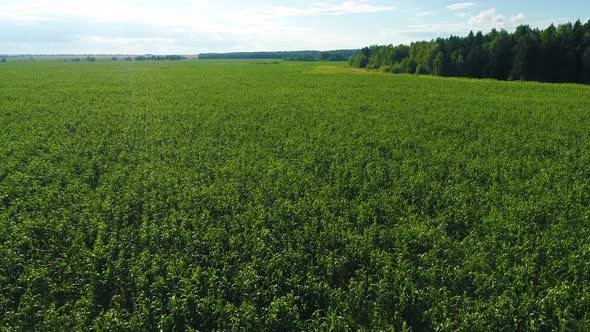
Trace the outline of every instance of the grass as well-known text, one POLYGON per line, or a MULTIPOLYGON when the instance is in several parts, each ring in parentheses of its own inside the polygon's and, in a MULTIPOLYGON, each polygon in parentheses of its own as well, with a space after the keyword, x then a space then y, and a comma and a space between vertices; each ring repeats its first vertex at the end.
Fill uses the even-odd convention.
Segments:
POLYGON ((273 66, 260 66, 254 61, 184 61, 180 62, 0 63, 0 327, 7 330, 337 330, 585 330, 590 324, 590 87, 378 74, 361 75, 343 64, 282 62, 273 66))

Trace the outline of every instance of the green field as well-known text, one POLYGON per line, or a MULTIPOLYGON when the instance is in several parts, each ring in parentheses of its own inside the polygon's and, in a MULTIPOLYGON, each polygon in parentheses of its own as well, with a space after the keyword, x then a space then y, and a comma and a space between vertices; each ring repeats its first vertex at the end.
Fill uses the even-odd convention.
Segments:
POLYGON ((412 331, 590 330, 590 87, 370 73, 349 68, 345 64, 283 62, 265 65, 260 61, 168 61, 164 62, 0 63, 0 330, 255 330, 412 331))

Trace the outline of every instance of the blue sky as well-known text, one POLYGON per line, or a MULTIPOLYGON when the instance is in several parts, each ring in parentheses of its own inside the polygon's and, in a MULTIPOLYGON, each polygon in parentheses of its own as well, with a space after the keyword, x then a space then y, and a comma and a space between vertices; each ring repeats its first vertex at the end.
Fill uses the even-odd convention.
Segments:
POLYGON ((585 22, 590 18, 590 0, 550 1, 546 0, 450 1, 429 0, 423 1, 395 0, 331 0, 315 1, 255 0, 251 1, 151 0, 104 0, 100 1, 64 0, 0 0, 0 54, 82 54, 91 53, 144 54, 195 54, 204 52, 253 51, 359 48, 371 44, 407 43, 417 40, 429 40, 438 36, 465 35, 471 30, 489 31, 493 27, 513 30, 518 24, 528 24, 534 27, 545 27, 552 22, 556 24, 580 19, 585 22))

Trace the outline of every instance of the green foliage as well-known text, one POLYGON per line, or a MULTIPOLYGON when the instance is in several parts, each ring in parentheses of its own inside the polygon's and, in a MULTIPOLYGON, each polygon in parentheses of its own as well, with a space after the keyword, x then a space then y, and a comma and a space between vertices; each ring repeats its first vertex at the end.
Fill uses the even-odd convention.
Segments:
POLYGON ((439 76, 447 76, 447 75, 449 71, 449 66, 447 57, 443 51, 439 51, 433 61, 433 74, 439 76))
POLYGON ((421 75, 423 75, 430 74, 430 71, 429 71, 427 66, 425 65, 418 65, 416 69, 416 74, 421 75))
POLYGON ((590 139, 590 88, 585 86, 466 80, 423 76, 366 74, 342 64, 302 63, 262 66, 253 61, 101 62, 7 63, 0 67, 0 305, 0 330, 113 330, 378 331, 414 331, 587 330, 590 326, 590 139))
POLYGON ((584 79, 585 81, 590 83, 590 46, 589 46, 584 50, 582 61, 583 65, 584 79))
POLYGON ((352 66, 359 68, 365 68, 367 67, 369 63, 369 59, 367 55, 365 54, 359 54, 359 55, 353 58, 351 58, 351 62, 352 66))
POLYGON ((270 52, 244 52, 222 53, 207 53, 199 54, 199 59, 205 60, 218 59, 280 59, 288 61, 347 61, 352 57, 358 54, 358 50, 333 50, 329 51, 292 51, 270 52))
POLYGON ((365 52, 370 59, 369 59, 367 64, 367 68, 372 69, 377 69, 383 66, 391 66, 398 63, 408 56, 409 48, 404 45, 394 46, 390 45, 386 47, 373 46, 371 50, 367 53, 365 52))
POLYGON ((549 82, 561 82, 590 83, 590 79, 585 51, 590 45, 590 21, 584 25, 579 20, 574 24, 561 24, 556 28, 553 24, 544 30, 532 29, 527 25, 519 26, 514 33, 494 30, 485 35, 480 32, 475 34, 472 32, 464 38, 453 36, 446 39, 441 38, 428 42, 416 42, 408 46, 402 45, 372 46, 366 49, 370 52, 361 52, 350 60, 350 65, 354 67, 372 69, 386 68, 380 71, 390 72, 399 65, 404 73, 430 74, 444 76, 522 80, 549 82))

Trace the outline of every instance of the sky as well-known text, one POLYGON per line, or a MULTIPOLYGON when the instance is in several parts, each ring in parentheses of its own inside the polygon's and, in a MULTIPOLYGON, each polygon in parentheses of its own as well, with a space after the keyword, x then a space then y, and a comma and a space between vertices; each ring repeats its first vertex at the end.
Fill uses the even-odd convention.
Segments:
POLYGON ((590 0, 503 0, 491 1, 483 0, 469 1, 351 0, 292 1, 278 0, 227 1, 179 0, 107 0, 95 1, 73 0, 0 0, 0 54, 195 54, 208 52, 312 50, 354 49, 373 44, 397 44, 452 35, 467 35, 470 30, 487 32, 493 28, 511 30, 522 23, 543 28, 552 23, 574 22, 577 18, 585 22, 590 19, 590 0))

